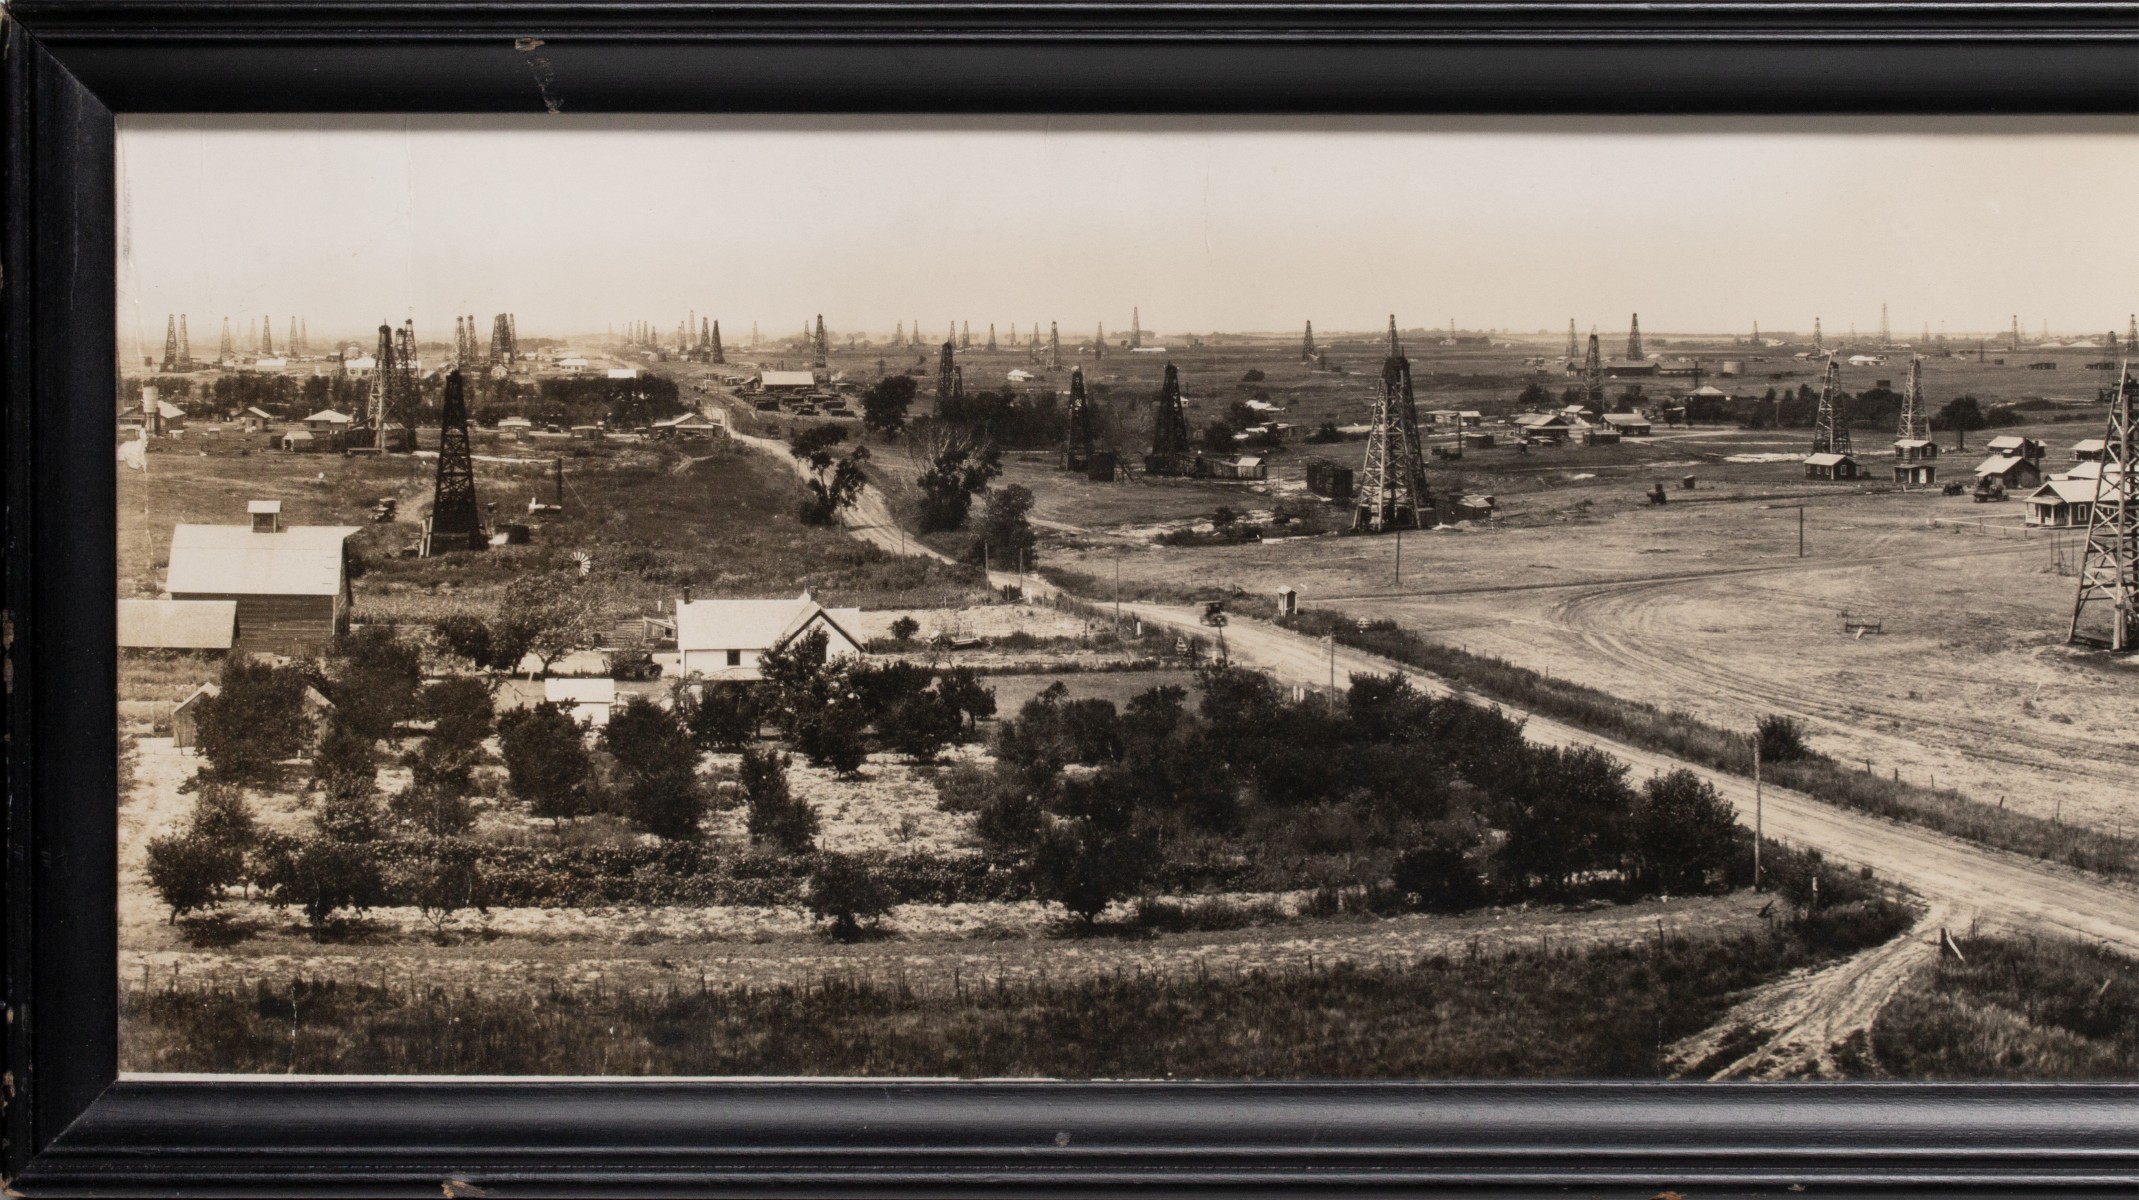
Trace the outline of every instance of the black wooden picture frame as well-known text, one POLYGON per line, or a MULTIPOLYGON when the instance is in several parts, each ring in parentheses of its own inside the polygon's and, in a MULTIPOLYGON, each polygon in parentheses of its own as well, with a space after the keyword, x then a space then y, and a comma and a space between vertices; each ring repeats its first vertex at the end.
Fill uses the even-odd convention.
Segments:
POLYGON ((114 519, 109 410, 115 364, 115 112, 870 112, 2085 113, 2139 116, 2139 4, 1995 0, 1985 3, 1445 3, 694 0, 666 3, 182 0, 18 0, 5 20, 5 224, 0 270, 6 427, 7 850, 5 1164, 9 1195, 569 1195, 1451 1191, 1599 1195, 2068 1193, 2128 1195, 2139 1182, 2139 1085, 1667 1084, 1131 1084, 918 1082, 117 1080, 116 1051, 114 519))

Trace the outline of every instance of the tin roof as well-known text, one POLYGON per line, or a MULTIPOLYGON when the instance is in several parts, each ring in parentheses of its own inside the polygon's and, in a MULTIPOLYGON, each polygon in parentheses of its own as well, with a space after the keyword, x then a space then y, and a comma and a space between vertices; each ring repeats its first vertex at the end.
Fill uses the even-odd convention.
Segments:
POLYGON ((205 650, 229 650, 233 644, 236 626, 236 602, 228 600, 196 601, 161 599, 123 599, 118 601, 118 642, 119 648, 205 650))
POLYGON ((678 603, 676 617, 678 651, 742 649, 761 650, 776 648, 803 631, 821 614, 828 624, 857 646, 862 642, 849 631, 858 623, 859 609, 827 610, 805 593, 796 599, 713 599, 678 603))
POLYGON ((239 595, 335 595, 343 588, 343 542, 358 528, 337 526, 293 526, 278 532, 256 532, 250 526, 180 524, 174 530, 165 589, 172 594, 239 595))

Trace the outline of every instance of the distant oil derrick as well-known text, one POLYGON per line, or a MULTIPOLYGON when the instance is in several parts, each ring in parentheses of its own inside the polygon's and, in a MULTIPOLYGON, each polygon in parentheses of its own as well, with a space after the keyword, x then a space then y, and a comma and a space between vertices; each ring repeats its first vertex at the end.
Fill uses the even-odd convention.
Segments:
POLYGON ((178 317, 178 358, 184 369, 190 370, 196 365, 191 355, 189 334, 186 314, 180 313, 178 317))
POLYGON ((1140 309, 1132 307, 1132 329, 1130 334, 1129 343, 1131 349, 1140 349, 1143 345, 1143 339, 1140 321, 1140 309))
POLYGON ((2129 314, 2128 319, 2128 326, 2125 340, 2127 346, 2139 345, 2139 314, 2129 314))
POLYGON ((1162 387, 1155 401, 1152 449, 1145 462, 1147 472, 1156 475, 1182 475, 1192 471, 1194 455, 1176 365, 1167 363, 1162 387))
POLYGON ((903 319, 897 322, 892 345, 896 346, 905 344, 906 340, 905 329, 905 325, 903 319))
POLYGON ((723 349, 718 321, 714 320, 711 325, 709 340, 709 361, 716 364, 724 364, 726 360, 723 349))
POLYGON ((1028 343, 1028 360, 1035 363, 1040 362, 1041 348, 1041 342, 1039 328, 1035 322, 1031 339, 1028 343))
POLYGON ((1757 347, 1763 345, 1763 342, 1759 330, 1757 320, 1752 323, 1752 332, 1750 344, 1757 347))
POLYGON ((1058 325, 1051 321, 1049 333, 1047 365, 1050 369, 1059 369, 1062 364, 1058 325))
POLYGON ((389 419, 401 422, 405 428, 413 430, 419 417, 420 395, 416 341, 412 320, 407 320, 395 336, 393 369, 388 400, 389 419))
POLYGON ((2110 406, 2104 438, 2104 448, 2089 517, 2087 542, 2082 562, 2068 642, 2103 645, 2119 654, 2139 648, 2139 422, 2139 387, 2128 357, 2123 363, 2118 388, 2110 406))
POLYGON ((1882 349, 1890 347, 1892 343, 1887 303, 1882 302, 1881 308, 1879 344, 1882 349))
POLYGON ((511 315, 506 313, 499 313, 494 317, 489 348, 489 365, 494 369, 502 368, 509 369, 516 356, 516 348, 511 315))
POLYGON ((431 515, 426 523, 422 551, 427 556, 461 549, 480 550, 486 546, 476 495, 463 377, 457 369, 446 376, 443 397, 439 456, 431 515))
POLYGON ((1627 358, 1631 361, 1642 361, 1645 357, 1637 313, 1631 315, 1630 324, 1630 329, 1627 342, 1627 358))
POLYGON ((1093 356, 1095 360, 1103 359, 1107 353, 1107 346, 1102 323, 1095 326, 1095 336, 1093 350, 1093 356))
POLYGON ((1922 361, 1920 357, 1912 357, 1907 383, 1903 394, 1897 434, 1898 439, 1906 441, 1928 439, 1928 417, 1924 410, 1922 392, 1922 361))
POLYGON ((386 427, 393 406, 396 344, 392 326, 383 323, 378 327, 366 420, 373 438, 373 448, 383 451, 387 446, 386 427))
POLYGON ((1316 349, 1311 320, 1307 320, 1305 324, 1301 354, 1301 362, 1314 362, 1316 355, 1316 349))
POLYGON ((1820 318, 1816 316, 1813 334, 1813 350, 1816 355, 1825 353, 1824 337, 1821 326, 1820 318))
POLYGON ((164 353, 160 369, 165 372, 180 370, 177 328, 175 314, 167 315, 167 330, 164 353))
POLYGON ((1565 356, 1570 362, 1581 356, 1581 352, 1575 320, 1570 318, 1565 356))
POLYGON ((1087 470, 1090 464, 1095 442, 1094 421, 1081 368, 1072 372, 1066 412, 1066 439, 1062 465, 1066 470, 1087 470))
POLYGON ((456 315, 455 322, 455 344, 454 365, 456 369, 469 365, 469 345, 464 316, 456 315))
POLYGON ((260 338, 258 348, 260 356, 264 358, 271 358, 274 354, 271 329, 273 321, 268 317, 263 317, 260 326, 260 338))
POLYGON ((288 334, 285 343, 285 353, 293 356, 300 353, 299 325, 297 317, 293 316, 289 319, 288 334))
POLYGON ((2017 352, 2022 349, 2022 339, 2017 314, 2011 318, 2010 341, 2010 351, 2017 352))
POLYGON ((1439 522, 1424 474, 1423 452, 1408 360, 1402 353, 1392 315, 1390 327, 1390 352, 1385 361, 1370 421, 1371 426, 1356 492, 1353 528, 1358 531, 1379 533, 1393 529, 1432 527, 1439 522))
POLYGON ((234 360, 234 351, 229 317, 223 319, 221 336, 217 361, 218 366, 228 368, 234 360))
POLYGON ((823 317, 821 313, 817 315, 812 343, 813 364, 814 368, 823 369, 828 365, 828 340, 823 317))
POLYGON ((986 347, 986 351, 995 352, 998 348, 995 324, 989 323, 986 347))
POLYGON ((1845 416, 1841 410, 1843 406, 1839 384, 1839 364, 1830 357, 1827 364, 1816 416, 1812 454, 1848 455, 1852 453, 1849 428, 1845 416))
POLYGON ((1585 404, 1594 412, 1601 415, 1603 411, 1603 372, 1601 350, 1598 336, 1594 332, 1589 335, 1584 370, 1585 404))
POLYGON ((940 350, 940 361, 937 374, 937 401, 939 413, 952 401, 956 370, 954 359, 954 344, 950 339, 942 343, 940 350))
POLYGON ((960 324, 959 337, 959 349, 967 349, 971 348, 970 325, 968 321, 960 324))

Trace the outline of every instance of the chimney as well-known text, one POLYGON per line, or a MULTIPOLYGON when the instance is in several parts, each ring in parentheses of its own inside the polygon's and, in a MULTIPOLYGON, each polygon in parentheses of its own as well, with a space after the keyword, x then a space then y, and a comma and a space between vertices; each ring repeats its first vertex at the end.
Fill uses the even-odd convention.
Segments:
POLYGON ((686 605, 692 602, 692 588, 690 584, 683 585, 680 605, 686 605))
POLYGON ((248 503, 248 510, 251 520, 251 528, 254 533, 279 533, 284 529, 281 511, 281 501, 255 500, 248 503))

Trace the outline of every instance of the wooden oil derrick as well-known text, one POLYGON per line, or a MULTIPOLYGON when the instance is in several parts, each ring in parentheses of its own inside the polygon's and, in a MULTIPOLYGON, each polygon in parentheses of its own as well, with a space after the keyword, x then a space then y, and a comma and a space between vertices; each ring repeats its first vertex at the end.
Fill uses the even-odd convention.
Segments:
POLYGON ((1581 351, 1575 320, 1570 318, 1565 356, 1570 362, 1580 357, 1581 351))
POLYGON ((822 369, 828 366, 828 341, 823 317, 821 313, 816 318, 814 333, 812 341, 813 364, 815 368, 822 369))
POLYGON ((383 451, 387 446, 386 427, 394 397, 394 376, 395 339, 391 325, 382 324, 378 329, 367 414, 367 419, 373 438, 373 448, 383 451))
POLYGON ((1143 345, 1143 337, 1140 322, 1140 309, 1132 307, 1132 328, 1129 341, 1131 349, 1140 349, 1143 345))
POLYGON ((1845 416, 1841 411, 1842 404, 1839 386, 1839 364, 1830 356, 1825 373, 1815 423, 1815 431, 1812 454, 1827 454, 1848 455, 1852 453, 1850 435, 1845 416))
POLYGON ((721 340, 719 326, 717 320, 711 323, 709 339, 709 361, 716 364, 722 364, 726 362, 721 340))
POLYGON ((1428 528, 1438 523, 1435 507, 1426 481, 1408 360, 1397 347, 1392 316, 1391 333, 1392 353, 1386 358, 1373 409, 1367 447, 1355 494, 1353 530, 1376 533, 1403 528, 1428 528))
POLYGON ((489 349, 489 364, 493 367, 509 367, 514 359, 515 349, 510 314, 498 313, 494 318, 489 349))
POLYGON ((273 357, 274 352, 272 338, 272 318, 263 316, 260 328, 259 353, 262 358, 273 357))
POLYGON ((166 372, 176 371, 180 369, 179 349, 176 319, 175 314, 167 315, 167 331, 164 352, 160 370, 166 372))
POLYGON ((1645 357, 1637 313, 1631 315, 1629 334, 1627 344, 1627 358, 1631 361, 1642 361, 1645 357))
POLYGON ((996 329, 994 323, 989 324, 986 346, 986 350, 990 352, 995 352, 998 348, 996 329))
POLYGON ((950 339, 942 343, 940 350, 940 360, 937 376, 937 402, 939 415, 943 412, 946 406, 952 402, 956 368, 954 362, 954 344, 950 339))
POLYGON ((1103 359, 1107 352, 1107 345, 1103 327, 1103 323, 1095 325, 1095 336, 1093 354, 1095 361, 1103 359))
POLYGON ((1047 365, 1051 369, 1059 369, 1062 364, 1058 323, 1050 322, 1047 365))
POLYGON ((1589 337, 1584 369, 1585 391, 1585 404, 1600 415, 1603 411, 1603 373, 1600 342, 1594 331, 1589 337))
POLYGON ((234 351, 229 318, 225 316, 223 323, 217 361, 219 366, 228 368, 234 360, 234 351))
POLYGON ((2139 423, 2135 423, 2135 404, 2139 404, 2139 380, 2134 379, 2130 359, 2126 358, 2107 420, 2103 455, 2092 504, 2068 642, 2100 644, 2119 654, 2139 649, 2139 423), (2095 633, 2106 616, 2106 636, 2095 633))
POLYGON ((419 419, 420 395, 416 341, 412 320, 407 320, 396 334, 388 400, 388 418, 401 423, 412 431, 419 419))
POLYGON ((1926 440, 1928 436, 1928 417, 1924 410, 1922 391, 1922 356, 1912 356, 1907 384, 1903 396, 1897 436, 1900 441, 1926 440))
POLYGON ((1301 355, 1301 362, 1311 362, 1315 360, 1316 350, 1311 319, 1305 323, 1301 355))
POLYGON ((1825 353, 1824 337, 1822 331, 1820 318, 1816 316, 1812 341, 1813 350, 1816 355, 1825 353))
POLYGON ((1094 422, 1081 368, 1072 372, 1066 412, 1066 441, 1062 464, 1065 470, 1082 471, 1089 467, 1095 441, 1094 422))
POLYGON ((1146 472, 1157 475, 1178 475, 1188 472, 1194 456, 1176 365, 1169 363, 1165 367, 1164 383, 1155 401, 1152 451, 1146 458, 1146 472))
POLYGON ((426 556, 457 550, 481 550, 488 544, 482 529, 475 487, 463 378, 458 370, 451 372, 445 380, 442 409, 439 457, 432 509, 423 543, 423 552, 426 556))

